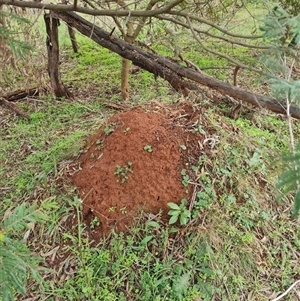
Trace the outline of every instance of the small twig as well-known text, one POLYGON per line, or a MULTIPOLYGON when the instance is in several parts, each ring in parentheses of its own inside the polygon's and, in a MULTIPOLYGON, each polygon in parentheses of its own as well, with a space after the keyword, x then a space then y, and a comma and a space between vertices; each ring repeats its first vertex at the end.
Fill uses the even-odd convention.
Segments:
POLYGON ((182 53, 178 53, 180 54, 178 55, 181 60, 187 64, 187 67, 191 68, 191 67, 195 69, 197 71, 201 73, 201 69, 195 64, 189 60, 183 57, 182 53))
POLYGON ((131 10, 130 12, 129 10, 128 15, 125 21, 124 27, 126 27, 131 15, 131 10))
POLYGON ((276 298, 270 301, 277 301, 281 299, 289 293, 294 287, 300 283, 300 280, 298 280, 290 286, 285 292, 276 298))
POLYGON ((194 203, 196 198, 197 190, 197 185, 198 187, 197 183, 194 187, 193 193, 190 201, 189 210, 191 212, 194 206, 194 203))
POLYGON ((109 34, 109 38, 112 39, 113 37, 112 36, 116 28, 117 27, 113 27, 113 28, 109 34))
POLYGON ((93 35, 94 30, 95 26, 95 21, 96 23, 95 17, 94 15, 93 19, 94 19, 93 25, 91 29, 91 32, 89 37, 90 39, 93 35))
POLYGON ((129 107, 123 104, 114 103, 110 102, 104 102, 106 101, 100 103, 106 106, 117 110, 124 110, 129 109, 129 107))

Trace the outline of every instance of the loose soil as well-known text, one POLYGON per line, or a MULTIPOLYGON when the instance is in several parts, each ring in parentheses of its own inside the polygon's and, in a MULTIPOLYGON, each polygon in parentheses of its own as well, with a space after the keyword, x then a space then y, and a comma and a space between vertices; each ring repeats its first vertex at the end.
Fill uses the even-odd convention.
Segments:
POLYGON ((174 105, 164 105, 154 102, 145 107, 138 107, 113 115, 102 128, 88 140, 85 151, 78 159, 78 171, 72 177, 75 184, 83 201, 83 212, 85 221, 97 237, 105 235, 112 229, 118 232, 125 231, 135 217, 142 211, 155 215, 161 213, 163 220, 167 221, 169 208, 166 203, 171 202, 179 203, 184 198, 190 199, 191 193, 182 183, 181 170, 192 165, 204 153, 208 150, 203 144, 204 137, 196 130, 201 121, 204 109, 198 110, 188 102, 174 105), (118 165, 123 169, 126 165, 132 169, 123 176, 116 174, 118 165), (99 217, 100 225, 94 225, 95 217, 99 217))

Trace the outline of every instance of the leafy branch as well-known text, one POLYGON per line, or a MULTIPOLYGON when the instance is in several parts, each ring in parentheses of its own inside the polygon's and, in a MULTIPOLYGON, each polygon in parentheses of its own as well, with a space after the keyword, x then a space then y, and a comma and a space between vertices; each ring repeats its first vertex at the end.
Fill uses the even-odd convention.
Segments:
POLYGON ((15 292, 25 295, 26 291, 26 282, 28 278, 28 270, 33 278, 41 285, 42 283, 41 278, 38 272, 38 266, 41 261, 40 258, 32 253, 22 238, 22 234, 25 229, 31 229, 35 223, 42 223, 47 221, 50 210, 57 208, 57 206, 53 199, 46 199, 39 208, 37 201, 31 205, 24 203, 12 211, 7 211, 4 215, 0 232, 0 290, 2 293, 2 301, 13 300, 15 292))

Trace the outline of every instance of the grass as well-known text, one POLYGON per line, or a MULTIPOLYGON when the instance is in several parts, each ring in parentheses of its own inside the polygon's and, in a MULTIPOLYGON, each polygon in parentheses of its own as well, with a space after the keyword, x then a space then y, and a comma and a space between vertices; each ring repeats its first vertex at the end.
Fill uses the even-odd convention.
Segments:
MULTIPOLYGON (((78 34, 80 50, 79 56, 71 53, 68 41, 61 41, 65 61, 62 65, 63 81, 74 89, 81 96, 72 101, 66 100, 58 101, 46 96, 38 100, 22 102, 18 104, 30 114, 31 121, 24 121, 7 113, 1 124, 0 141, 0 181, 2 205, 0 211, 1 218, 9 208, 15 207, 22 202, 50 199, 58 204, 57 208, 49 212, 49 223, 32 233, 30 248, 46 254, 47 264, 57 272, 44 272, 44 287, 40 292, 33 282, 28 288, 30 292, 48 300, 185 300, 265 300, 275 293, 282 291, 294 282, 300 274, 299 256, 300 240, 299 221, 290 219, 291 198, 287 197, 279 201, 275 187, 278 173, 281 168, 279 156, 288 149, 287 124, 275 116, 254 114, 254 118, 243 116, 236 120, 227 119, 219 108, 212 106, 203 117, 205 121, 205 135, 217 133, 219 142, 217 155, 204 157, 184 172, 201 187, 194 204, 191 221, 184 227, 165 225, 160 218, 151 221, 142 213, 136 220, 128 235, 113 233, 96 244, 88 239, 86 228, 81 215, 81 206, 73 185, 64 181, 63 171, 81 151, 85 139, 102 125, 112 113, 101 104, 101 100, 119 101, 119 76, 120 58, 78 34), (72 230, 67 224, 70 218, 74 220, 72 230)), ((178 98, 162 79, 155 81, 151 74, 143 71, 131 77, 132 89, 132 104, 138 104, 156 97, 165 101, 171 101, 178 98)), ((224 60, 207 55, 199 55, 192 45, 187 55, 201 66, 227 66, 224 60)), ((295 124, 295 133, 299 138, 299 125, 295 124)), ((289 294, 285 300, 294 300, 294 294, 289 294)), ((161 53, 169 54, 168 50, 160 46, 161 53)), ((235 54, 242 58, 246 52, 241 51, 235 54)), ((226 72, 217 76, 224 79, 226 72)))
POLYGON ((79 154, 84 142, 83 138, 93 131, 105 118, 103 114, 103 107, 96 100, 94 103, 84 104, 77 102, 73 102, 57 101, 50 98, 46 98, 40 103, 29 103, 26 105, 28 110, 32 112, 30 121, 25 121, 21 119, 11 120, 7 117, 7 123, 14 122, 14 127, 6 127, 6 131, 1 132, 1 153, 0 157, 2 162, 6 162, 2 168, 3 176, 1 180, 3 186, 14 186, 13 200, 14 199, 30 194, 41 186, 45 189, 48 185, 47 180, 48 176, 53 177, 60 173, 63 166, 68 163, 68 159, 73 158, 79 154), (90 132, 86 129, 90 128, 90 132))

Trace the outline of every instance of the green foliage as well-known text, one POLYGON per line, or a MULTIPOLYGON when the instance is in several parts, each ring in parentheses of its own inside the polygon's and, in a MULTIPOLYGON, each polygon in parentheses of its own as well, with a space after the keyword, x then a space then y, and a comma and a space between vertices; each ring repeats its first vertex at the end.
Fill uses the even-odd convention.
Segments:
POLYGON ((13 185, 14 189, 13 197, 7 196, 8 199, 15 199, 16 202, 24 196, 30 194, 35 189, 39 187, 44 188, 52 195, 51 182, 49 179, 53 175, 57 175, 60 171, 59 163, 77 155, 84 143, 83 138, 96 128, 98 128, 101 118, 95 116, 95 119, 90 117, 83 121, 85 117, 89 116, 91 110, 99 112, 102 106, 97 103, 91 103, 84 105, 78 102, 67 103, 50 99, 43 99, 43 106, 36 106, 35 112, 31 114, 31 121, 26 121, 21 119, 17 119, 14 127, 9 128, 7 133, 0 131, 0 160, 4 160, 6 154, 18 152, 18 159, 22 164, 22 168, 14 161, 7 164, 0 164, 3 171, 3 175, 0 179, 2 187, 13 185), (7 177, 7 169, 14 174, 10 177, 7 177), (6 134, 13 138, 6 139, 6 134), (22 142, 27 151, 21 147, 22 142))
MULTIPOLYGON (((265 38, 271 40, 274 46, 265 52, 262 57, 262 61, 267 69, 270 73, 269 80, 273 95, 276 95, 276 99, 284 99, 288 105, 295 104, 299 106, 300 102, 300 80, 291 78, 290 71, 291 66, 289 55, 294 54, 293 51, 288 43, 290 43, 291 38, 297 37, 296 44, 299 44, 300 34, 300 15, 296 17, 293 16, 281 7, 276 6, 269 14, 264 21, 264 24, 261 28, 264 33, 265 38)), ((289 130, 291 149, 291 154, 284 158, 285 164, 285 170, 279 178, 279 182, 278 187, 282 189, 283 194, 287 194, 291 192, 295 192, 295 203, 293 212, 293 216, 296 217, 299 211, 300 205, 300 185, 298 184, 299 178, 300 156, 293 148, 294 142, 294 138, 291 121, 288 118, 289 126, 289 130)))
POLYGON ((14 54, 19 57, 24 57, 28 52, 34 50, 29 44, 24 41, 22 41, 19 35, 19 31, 21 26, 30 24, 29 20, 11 12, 6 12, 0 9, 0 19, 4 20, 4 26, 0 26, 0 39, 2 43, 6 43, 14 54), (9 24, 5 23, 9 22, 9 24))
POLYGON ((191 216, 191 212, 186 208, 187 200, 188 199, 182 199, 180 205, 174 204, 176 203, 169 202, 168 205, 171 209, 168 213, 171 217, 170 216, 169 223, 170 225, 175 223, 179 220, 181 225, 186 225, 189 220, 191 216))
POLYGON ((128 162, 125 166, 121 167, 120 165, 116 165, 116 170, 114 174, 117 176, 118 176, 118 178, 117 182, 121 181, 122 184, 125 183, 126 180, 128 180, 128 173, 133 173, 132 166, 132 162, 128 162))
POLYGON ((188 187, 189 181, 190 179, 188 173, 187 175, 187 171, 186 169, 182 169, 181 172, 182 180, 182 184, 184 187, 188 187))
POLYGON ((209 266, 209 259, 213 254, 204 237, 193 235, 184 243, 176 244, 177 239, 170 245, 172 234, 157 220, 134 225, 133 232, 127 235, 113 233, 107 238, 102 239, 98 245, 94 247, 84 238, 80 236, 85 231, 80 225, 77 237, 66 233, 65 236, 67 248, 76 256, 77 265, 75 274, 64 281, 52 284, 51 294, 59 298, 70 300, 113 301, 125 301, 129 298, 139 301, 158 300, 181 300, 192 301, 197 297, 206 301, 210 300, 217 288, 211 283, 215 276, 215 271, 209 266), (179 250, 182 255, 182 260, 176 259, 176 254, 179 250), (155 235, 155 231, 159 231, 160 235, 155 235))
POLYGON ((2 293, 2 300, 5 301, 13 300, 14 293, 19 293, 25 296, 26 290, 26 283, 28 279, 28 271, 34 280, 41 284, 41 278, 38 272, 38 264, 40 263, 41 259, 32 253, 27 246, 25 241, 22 239, 22 235, 26 229, 29 231, 33 228, 35 223, 41 223, 47 221, 48 216, 44 210, 50 210, 56 207, 56 206, 51 199, 43 201, 41 209, 39 208, 36 202, 30 206, 24 203, 19 206, 13 211, 5 213, 2 222, 2 227, 0 231, 0 290, 2 293))
POLYGON ((116 125, 116 124, 117 123, 113 122, 111 123, 104 128, 104 132, 106 136, 107 136, 114 132, 116 125))
POLYGON ((145 145, 143 149, 148 152, 151 153, 153 152, 152 146, 150 145, 145 145))
POLYGON ((283 195, 286 195, 292 192, 295 192, 294 203, 293 217, 295 218, 297 217, 300 210, 300 181, 299 183, 300 177, 300 147, 299 145, 294 154, 290 154, 283 157, 283 158, 285 165, 285 171, 280 175, 279 179, 278 188, 282 190, 283 195))

